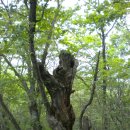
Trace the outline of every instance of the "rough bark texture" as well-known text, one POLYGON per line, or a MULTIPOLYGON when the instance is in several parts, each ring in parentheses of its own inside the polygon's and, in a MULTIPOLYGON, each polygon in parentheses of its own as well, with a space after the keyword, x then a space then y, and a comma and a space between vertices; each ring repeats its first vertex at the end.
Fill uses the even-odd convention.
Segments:
POLYGON ((59 66, 53 71, 53 75, 49 74, 49 72, 44 68, 42 64, 39 64, 39 68, 41 73, 41 77, 51 97, 51 112, 49 116, 48 117, 48 121, 53 130, 72 130, 73 125, 75 120, 75 116, 72 105, 71 106, 70 100, 70 96, 74 91, 72 90, 72 86, 74 78, 76 73, 76 69, 78 65, 78 63, 74 57, 74 56, 69 53, 65 51, 61 51, 60 55, 59 56, 60 61, 59 62, 59 66))

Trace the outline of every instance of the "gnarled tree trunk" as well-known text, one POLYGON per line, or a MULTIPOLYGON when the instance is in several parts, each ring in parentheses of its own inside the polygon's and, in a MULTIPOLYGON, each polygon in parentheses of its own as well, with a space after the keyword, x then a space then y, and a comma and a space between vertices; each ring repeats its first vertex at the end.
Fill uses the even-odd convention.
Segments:
POLYGON ((60 61, 59 62, 59 66, 53 71, 53 75, 49 74, 49 73, 44 67, 41 62, 39 65, 40 73, 41 73, 41 77, 50 95, 51 99, 51 108, 50 112, 48 116, 48 121, 53 130, 72 130, 73 125, 75 120, 75 116, 72 105, 71 106, 70 100, 70 96, 74 91, 73 89, 72 91, 72 86, 78 64, 78 63, 74 57, 74 56, 69 53, 65 51, 61 51, 60 55, 59 56, 60 61))

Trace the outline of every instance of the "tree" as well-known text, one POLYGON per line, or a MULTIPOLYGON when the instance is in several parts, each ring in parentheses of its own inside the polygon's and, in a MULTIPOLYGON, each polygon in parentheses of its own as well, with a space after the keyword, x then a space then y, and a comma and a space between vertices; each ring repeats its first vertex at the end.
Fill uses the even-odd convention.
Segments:
POLYGON ((111 37, 108 35, 115 26, 119 27, 119 22, 127 12, 128 4, 123 4, 127 1, 103 1, 102 3, 94 1, 90 1, 84 6, 89 7, 82 16, 80 15, 78 20, 76 15, 81 8, 78 6, 73 9, 71 8, 67 9, 63 7, 63 2, 58 0, 54 1, 45 0, 47 1, 36 0, 12 1, 9 4, 1 0, 0 13, 1 17, 0 28, 2 38, 0 40, 1 44, 0 53, 0 70, 1 74, 0 83, 0 109, 2 109, 0 119, 3 120, 1 128, 10 129, 20 129, 25 130, 29 129, 38 130, 48 129, 69 130, 75 129, 79 129, 77 121, 80 117, 80 129, 108 129, 115 130, 117 129, 129 129, 129 121, 126 114, 129 114, 128 103, 129 83, 127 71, 129 70, 129 62, 119 56, 124 56, 130 51, 125 49, 125 43, 121 42, 126 40, 124 35, 122 38, 114 33, 111 37), (99 55, 97 59, 96 53, 101 49, 102 56, 98 69, 99 55), (121 53, 113 47, 115 46, 120 49, 122 53, 121 53), (107 37, 112 41, 107 43, 107 37), (56 61, 59 55, 59 65, 56 61), (88 92, 92 85, 92 92, 88 92), (52 67, 55 62, 57 67, 52 67), (86 98, 90 99, 86 104, 86 98), (67 50, 62 50, 61 48, 65 48, 67 50), (125 116, 125 119, 120 118, 125 116), (49 128, 47 125, 46 125, 48 121, 49 128), (7 122, 7 127, 4 126, 7 122), (73 86, 76 90, 74 92, 73 86), (87 108, 87 115, 85 112, 87 108), (74 58, 77 57, 78 61, 74 58), (75 116, 76 113, 77 119, 75 116))
MULTIPOLYGON (((25 68, 28 77, 24 76, 18 72, 11 62, 8 60, 7 56, 2 53, 1 55, 20 81, 29 98, 29 107, 31 118, 31 123, 33 130, 41 130, 42 126, 40 122, 40 113, 38 109, 37 96, 36 96, 38 93, 37 89, 39 89, 40 93, 41 93, 42 101, 46 107, 49 125, 54 129, 68 129, 68 130, 72 129, 74 122, 75 119, 73 109, 70 103, 70 96, 72 92, 73 94, 72 85, 73 81, 76 71, 77 66, 77 62, 73 56, 70 53, 63 51, 60 54, 60 63, 58 67, 54 70, 54 74, 52 76, 45 68, 45 63, 50 43, 49 41, 51 38, 53 33, 53 29, 57 19, 59 11, 60 11, 60 3, 61 2, 57 1, 57 6, 56 10, 55 8, 46 9, 47 5, 49 1, 46 1, 44 5, 42 10, 42 14, 40 20, 37 19, 37 17, 36 12, 37 14, 38 1, 36 0, 32 0, 28 1, 24 1, 25 7, 27 8, 23 8, 23 10, 27 9, 28 14, 25 13, 24 15, 27 15, 29 19, 28 20, 29 26, 25 25, 27 29, 23 30, 22 34, 26 34, 28 35, 23 41, 22 39, 21 44, 25 50, 25 54, 22 53, 23 49, 19 50, 18 50, 21 57, 20 59, 27 67, 27 69, 25 68), (36 27, 37 23, 41 21, 46 14, 44 13, 45 9, 49 11, 53 11, 54 15, 49 17, 50 19, 45 22, 49 22, 49 26, 47 30, 48 33, 46 37, 47 37, 47 41, 45 44, 45 48, 41 59, 41 63, 37 63, 37 58, 35 47, 36 42, 35 44, 36 27), (45 89, 45 85, 51 98, 51 104, 50 104, 46 95, 45 89), (26 39, 26 44, 22 42, 24 42, 26 39), (63 75, 64 79, 61 78, 63 75), (51 18, 52 19, 52 20, 50 23, 51 18)), ((1 1, 8 15, 10 21, 12 22, 12 19, 10 18, 11 14, 9 14, 16 10, 15 6, 12 4, 8 7, 6 7, 3 1, 1 1)), ((14 126, 18 126, 14 122, 15 120, 12 114, 8 114, 10 113, 5 105, 4 105, 3 98, 1 98, 1 102, 3 105, 2 105, 6 112, 10 117, 13 121, 14 126)), ((21 21, 17 21, 15 22, 20 22, 20 30, 18 30, 19 33, 23 27, 21 21)), ((16 26, 11 23, 9 23, 9 26, 16 26)), ((8 50, 6 47, 6 50, 2 50, 3 52, 8 50)), ((20 127, 16 127, 16 129, 21 129, 20 127)), ((15 36, 12 36, 13 41, 15 36)), ((16 46, 15 42, 13 46, 16 46)))
MULTIPOLYGON (((129 5, 126 6, 127 1, 110 1, 104 0, 103 2, 97 1, 90 1, 85 3, 85 4, 88 8, 84 11, 85 13, 83 17, 79 16, 74 22, 74 24, 79 25, 82 27, 84 26, 90 30, 90 33, 96 32, 99 36, 101 40, 102 56, 102 86, 102 100, 103 104, 102 113, 102 129, 105 130, 109 129, 108 117, 107 112, 107 82, 108 78, 107 74, 109 70, 106 68, 109 67, 107 63, 106 40, 108 36, 108 35, 112 30, 119 20, 119 19, 123 18, 124 14, 125 16, 127 12, 127 9, 129 5)), ((94 41, 95 40, 91 41, 94 42, 94 41)))

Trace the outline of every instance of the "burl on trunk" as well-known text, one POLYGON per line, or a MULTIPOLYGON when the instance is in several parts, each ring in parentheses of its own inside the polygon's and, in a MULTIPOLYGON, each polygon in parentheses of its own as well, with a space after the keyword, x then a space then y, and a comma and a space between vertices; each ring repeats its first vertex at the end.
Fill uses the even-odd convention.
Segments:
POLYGON ((73 81, 75 76, 78 64, 77 60, 75 59, 73 55, 70 54, 70 53, 63 50, 60 52, 59 59, 59 64, 57 68, 53 71, 53 75, 50 74, 40 63, 39 68, 43 82, 47 89, 50 95, 51 99, 51 103, 50 112, 48 116, 48 120, 49 124, 53 130, 72 130, 73 125, 75 120, 75 116, 72 105, 71 106, 70 100, 70 96, 74 91, 72 88, 73 81))

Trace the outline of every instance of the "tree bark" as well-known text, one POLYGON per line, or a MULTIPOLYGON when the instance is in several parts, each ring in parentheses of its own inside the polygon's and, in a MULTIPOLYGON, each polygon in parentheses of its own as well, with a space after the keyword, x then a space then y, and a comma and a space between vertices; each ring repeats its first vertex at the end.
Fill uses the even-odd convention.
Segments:
MULTIPOLYGON (((41 83, 40 80, 39 72, 38 70, 36 56, 34 46, 34 36, 35 32, 36 20, 36 14, 37 0, 30 0, 29 3, 30 1, 29 14, 29 45, 30 57, 32 62, 33 74, 33 79, 37 81, 39 85, 41 83)), ((37 104, 35 96, 35 85, 33 85, 32 87, 31 85, 29 92, 29 96, 28 94, 30 101, 30 105, 29 110, 30 108, 31 121, 33 130, 42 130, 42 126, 41 125, 39 117, 40 119, 40 117, 37 106, 37 104)))
POLYGON ((49 73, 44 67, 42 64, 43 63, 39 64, 39 67, 41 74, 42 79, 51 97, 51 108, 50 112, 48 116, 48 121, 53 130, 72 130, 75 119, 75 115, 73 109, 73 108, 70 102, 70 96, 74 91, 73 89, 72 91, 72 86, 78 64, 77 60, 74 57, 74 56, 69 53, 65 51, 61 51, 60 55, 59 56, 60 61, 59 62, 59 66, 53 71, 53 75, 49 74, 49 73))

